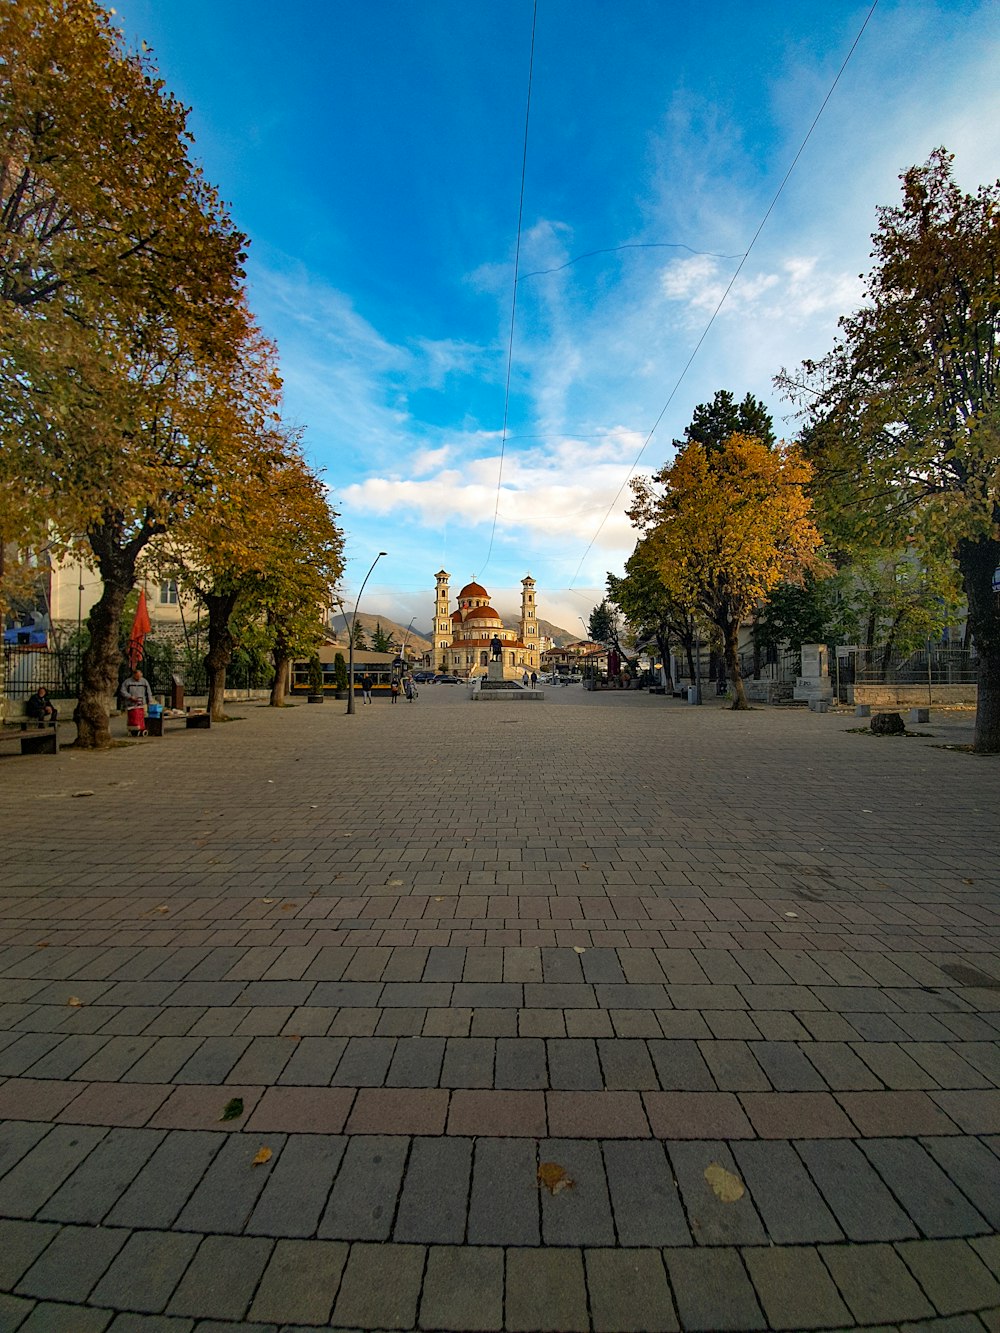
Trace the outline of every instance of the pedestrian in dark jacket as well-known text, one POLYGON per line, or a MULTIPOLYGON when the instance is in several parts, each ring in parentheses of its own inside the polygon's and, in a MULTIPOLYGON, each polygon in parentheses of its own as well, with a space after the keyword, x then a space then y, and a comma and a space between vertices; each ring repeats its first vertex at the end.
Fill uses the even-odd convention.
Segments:
POLYGON ((372 704, 372 691, 374 683, 373 679, 370 674, 366 673, 362 678, 361 684, 363 699, 363 703, 372 704))
POLYGON ((27 699, 26 708, 27 716, 40 721, 56 721, 58 716, 57 711, 48 695, 45 686, 39 686, 35 693, 27 699))

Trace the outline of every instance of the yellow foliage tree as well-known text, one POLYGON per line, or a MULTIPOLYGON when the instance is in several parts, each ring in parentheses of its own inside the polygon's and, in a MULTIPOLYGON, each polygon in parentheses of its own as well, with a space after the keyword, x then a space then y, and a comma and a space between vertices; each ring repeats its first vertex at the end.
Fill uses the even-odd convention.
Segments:
POLYGON ((628 515, 645 533, 649 552, 671 599, 694 612, 701 612, 719 631, 734 692, 733 709, 748 708, 739 664, 738 631, 779 582, 797 580, 806 569, 821 566, 817 554, 822 538, 811 517, 811 502, 805 491, 812 470, 794 446, 767 447, 754 437, 734 433, 717 449, 690 440, 650 481, 639 479, 632 484, 637 498, 628 515))

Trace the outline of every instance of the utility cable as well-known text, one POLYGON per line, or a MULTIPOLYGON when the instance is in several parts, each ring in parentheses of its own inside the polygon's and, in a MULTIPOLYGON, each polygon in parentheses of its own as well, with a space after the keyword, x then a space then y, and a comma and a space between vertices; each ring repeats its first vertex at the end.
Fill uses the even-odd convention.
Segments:
POLYGON ((534 0, 533 9, 523 143, 519 204, 509 330, 502 433, 501 437, 495 510, 486 560, 482 568, 483 572, 489 567, 497 524, 509 411, 513 343, 515 323, 526 170, 537 13, 537 0, 534 0))
POLYGON ((570 583, 570 589, 579 575, 583 565, 636 469, 644 453, 704 342, 750 255, 812 135, 875 11, 879 0, 874 0, 827 93, 762 218, 748 246, 713 312, 674 384, 663 407, 649 431, 640 450, 583 554, 570 583))

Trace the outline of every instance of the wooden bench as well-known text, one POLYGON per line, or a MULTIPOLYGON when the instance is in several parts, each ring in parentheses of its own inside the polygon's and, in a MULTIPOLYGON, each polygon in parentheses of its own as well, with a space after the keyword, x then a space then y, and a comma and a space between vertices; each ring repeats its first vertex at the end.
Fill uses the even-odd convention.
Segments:
POLYGON ((0 729, 0 745, 19 745, 20 754, 46 753, 59 754, 58 721, 46 720, 23 719, 18 721, 5 721, 0 729))
POLYGON ((205 711, 178 714, 167 713, 158 717, 147 716, 145 726, 149 737, 163 737, 165 726, 182 726, 186 729, 210 729, 211 723, 211 714, 205 711))

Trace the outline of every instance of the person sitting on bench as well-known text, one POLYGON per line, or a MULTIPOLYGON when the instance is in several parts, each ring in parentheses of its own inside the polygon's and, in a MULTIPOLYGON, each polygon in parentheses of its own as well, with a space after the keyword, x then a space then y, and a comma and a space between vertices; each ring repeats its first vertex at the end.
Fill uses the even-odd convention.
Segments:
POLYGON ((47 721, 56 722, 58 717, 57 711, 48 695, 45 686, 39 686, 34 694, 27 699, 26 708, 27 716, 42 722, 47 721))

